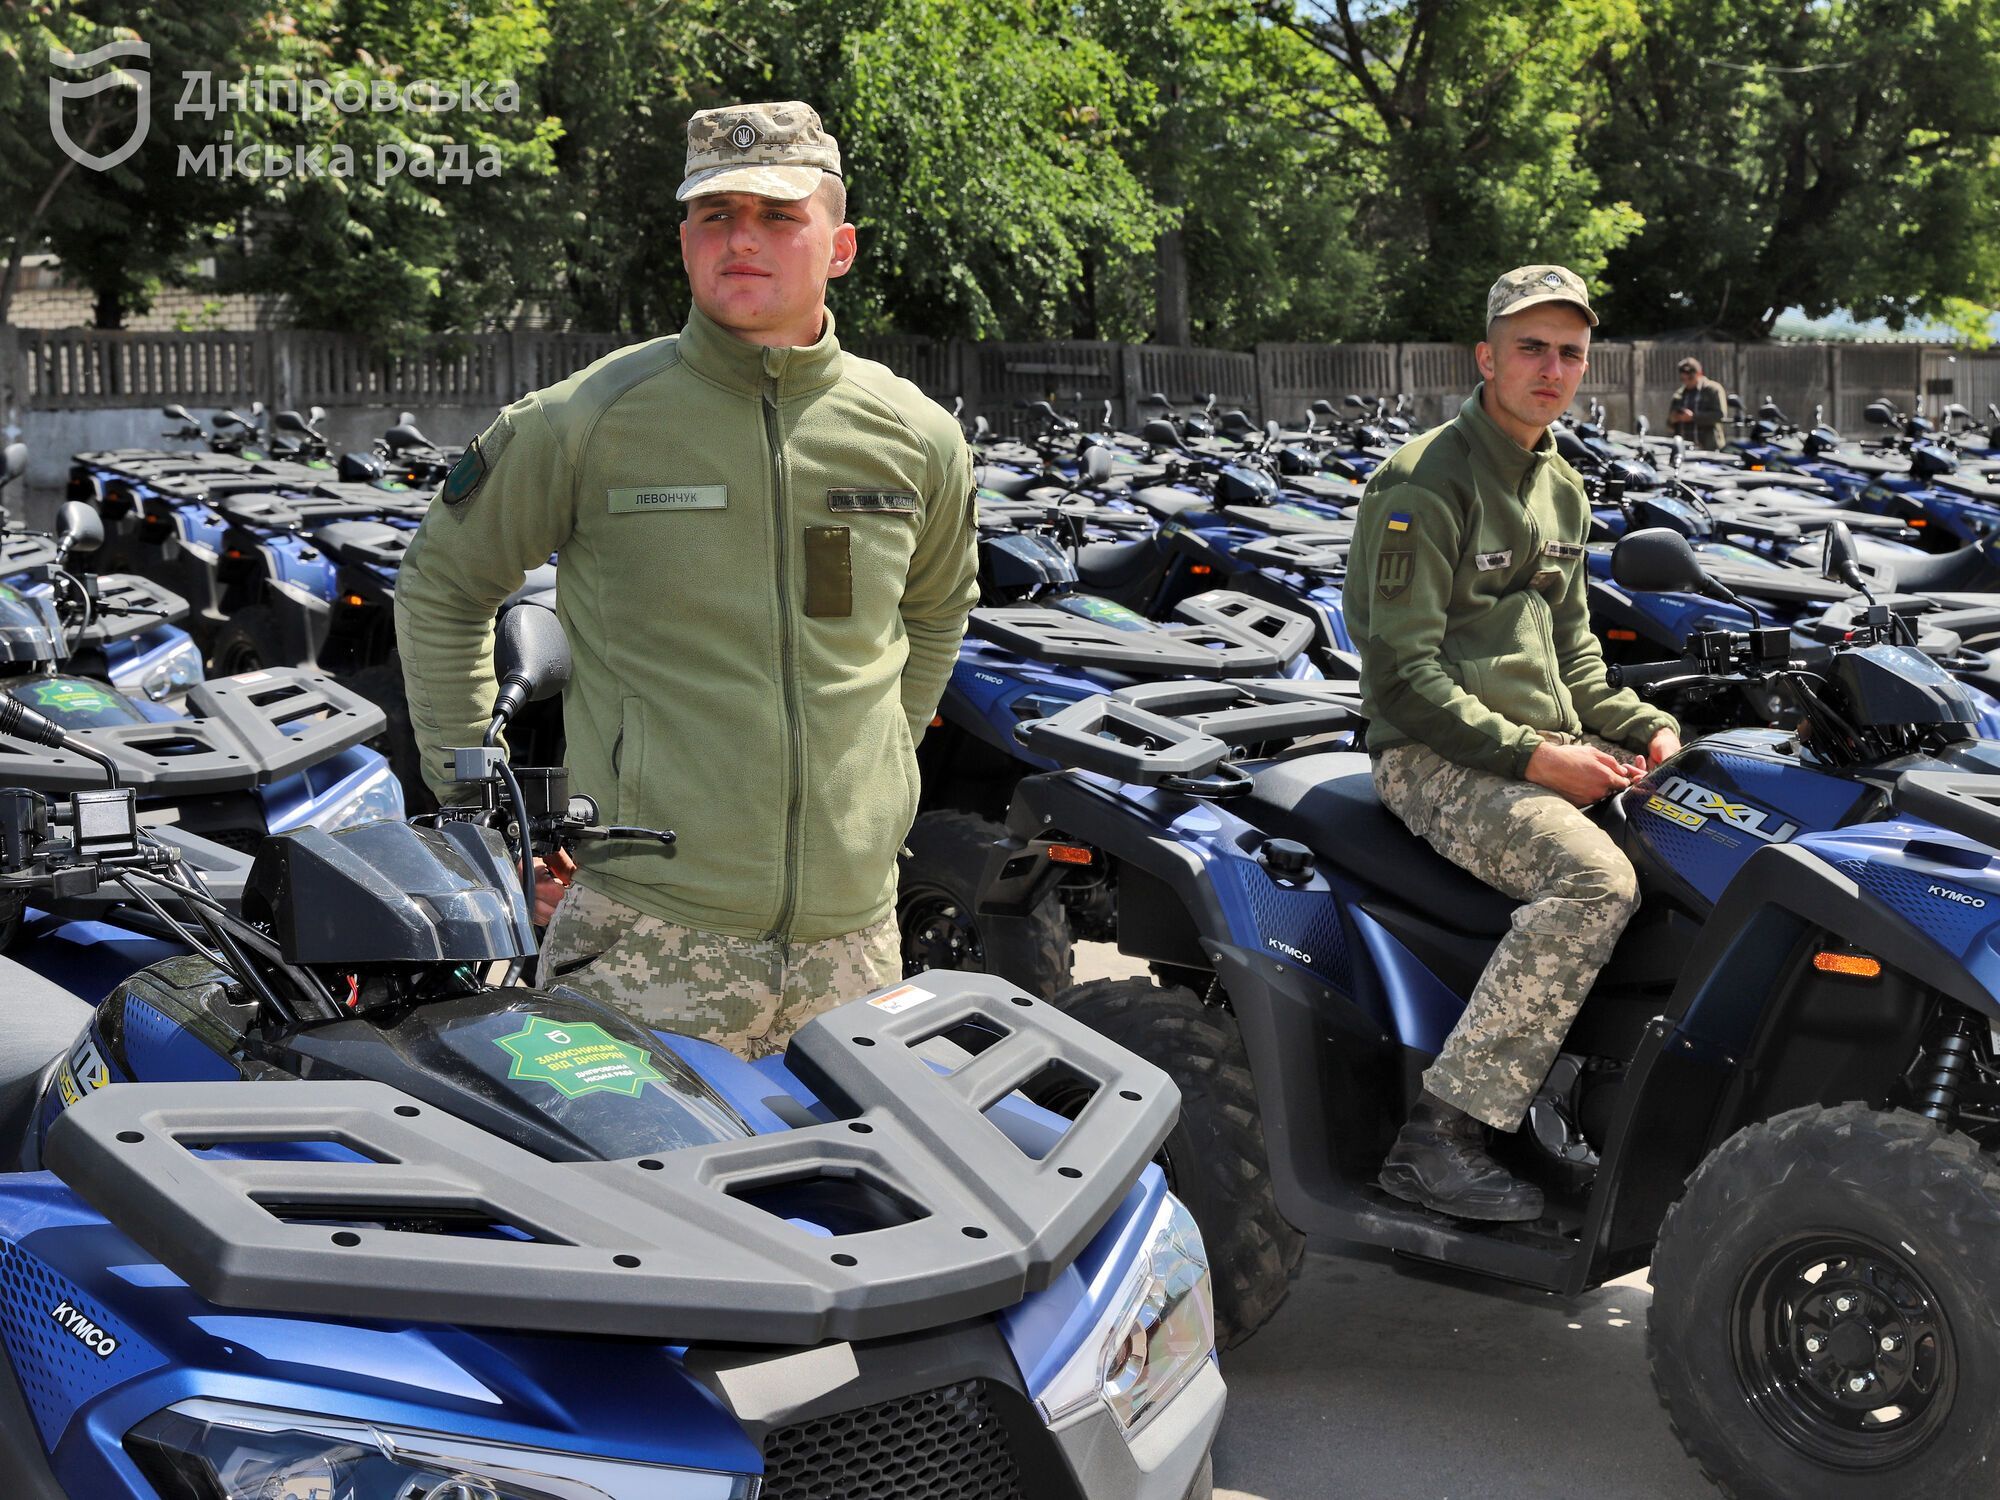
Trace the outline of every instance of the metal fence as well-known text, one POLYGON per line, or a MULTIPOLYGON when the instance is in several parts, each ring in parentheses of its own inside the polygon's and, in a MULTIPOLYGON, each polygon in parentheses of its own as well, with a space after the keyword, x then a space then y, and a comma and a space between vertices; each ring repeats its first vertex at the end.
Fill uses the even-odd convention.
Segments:
MULTIPOLYGON (((173 402, 212 408, 263 399, 274 406, 498 408, 599 358, 622 342, 616 335, 528 330, 441 338, 399 355, 384 353, 351 336, 314 331, 126 332, 0 328, 0 414, 142 408, 173 402)), ((1249 352, 1086 341, 977 342, 905 336, 858 336, 843 341, 852 352, 884 362, 942 402, 985 417, 1001 432, 1025 428, 1024 404, 1041 399, 1095 424, 1109 407, 1113 422, 1134 429, 1148 414, 1147 398, 1158 393, 1184 409, 1215 397, 1220 407, 1295 423, 1314 399, 1407 395, 1423 424, 1447 417, 1478 378, 1468 347, 1450 344, 1264 344, 1249 352)), ((1611 424, 1628 428, 1641 412, 1660 425, 1678 380, 1675 366, 1691 353, 1752 410, 1769 398, 1802 423, 1819 411, 1843 431, 1859 431, 1866 403, 1883 396, 1932 413, 1955 400, 1983 418, 1987 401, 2000 402, 2000 355, 1915 345, 1662 343, 1639 341, 1596 344, 1578 401, 1601 403, 1611 424)))

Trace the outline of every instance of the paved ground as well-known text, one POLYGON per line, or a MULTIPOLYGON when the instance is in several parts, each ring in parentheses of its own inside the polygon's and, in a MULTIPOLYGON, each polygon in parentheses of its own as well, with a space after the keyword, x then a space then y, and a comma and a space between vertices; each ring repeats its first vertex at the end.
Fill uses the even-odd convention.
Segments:
MULTIPOLYGON (((1569 1301, 1428 1267, 1375 1251, 1315 1241, 1289 1299, 1268 1326, 1223 1359, 1230 1403, 1216 1451, 1217 1500, 1696 1500, 1716 1494, 1681 1451, 1652 1392, 1643 1341, 1650 1290, 1638 1276, 1569 1301)), ((1108 944, 1085 944, 1077 952, 1077 981, 1143 972, 1108 944)))

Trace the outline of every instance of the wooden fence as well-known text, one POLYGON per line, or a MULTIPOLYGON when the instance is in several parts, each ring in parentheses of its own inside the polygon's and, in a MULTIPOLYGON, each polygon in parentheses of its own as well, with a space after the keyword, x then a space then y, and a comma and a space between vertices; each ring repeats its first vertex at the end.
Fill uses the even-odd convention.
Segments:
MULTIPOLYGON (((263 400, 275 407, 459 407, 490 411, 570 373, 618 346, 616 335, 531 331, 440 338, 404 355, 382 354, 350 335, 290 330, 174 333, 0 328, 0 426, 15 413, 144 408, 174 402, 209 409, 263 400)), ((1448 417, 1478 377, 1467 347, 1450 344, 1264 344, 1249 352, 1084 341, 976 342, 905 336, 858 336, 843 341, 854 353, 884 361, 944 404, 985 416, 1000 432, 1025 429, 1024 404, 1045 399, 1070 415, 1135 429, 1150 413, 1154 393, 1185 409, 1215 396, 1219 407, 1296 423, 1314 399, 1408 395, 1420 424, 1448 417)), ((1984 419, 1988 402, 2000 402, 2000 355, 1904 344, 1702 344, 1637 342, 1598 343, 1578 402, 1600 402, 1613 426, 1628 427, 1641 412, 1661 425, 1682 358, 1693 354, 1752 410, 1768 398, 1802 424, 1818 412, 1846 433, 1859 432, 1866 403, 1883 396, 1933 414, 1954 400, 1984 419)))

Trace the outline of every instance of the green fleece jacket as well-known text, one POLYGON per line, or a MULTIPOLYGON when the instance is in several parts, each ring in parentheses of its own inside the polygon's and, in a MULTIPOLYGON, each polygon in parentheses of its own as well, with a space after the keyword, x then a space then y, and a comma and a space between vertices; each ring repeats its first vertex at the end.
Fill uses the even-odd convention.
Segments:
POLYGON ((1677 728, 1673 717, 1608 684, 1603 657, 1589 624, 1585 546, 1591 516, 1582 482, 1545 433, 1533 453, 1520 447, 1483 411, 1483 385, 1467 400, 1454 420, 1410 442, 1372 475, 1358 512, 1342 607, 1360 651, 1370 751, 1418 741, 1452 761, 1519 778, 1544 732, 1592 733, 1639 751, 1660 728, 1677 728))
POLYGON ((831 320, 814 346, 768 349, 738 339, 695 311, 682 334, 625 348, 505 409, 440 489, 399 573, 395 615, 412 719, 427 778, 439 777, 447 748, 478 744, 496 694, 491 651, 495 609, 534 567, 558 552, 558 607, 574 660, 563 708, 573 789, 596 798, 606 822, 676 830, 675 847, 586 844, 579 855, 582 883, 661 919, 712 932, 810 942, 867 927, 892 909, 896 854, 915 816, 919 779, 913 750, 945 688, 977 588, 969 453, 954 420, 908 381, 839 349, 831 320))

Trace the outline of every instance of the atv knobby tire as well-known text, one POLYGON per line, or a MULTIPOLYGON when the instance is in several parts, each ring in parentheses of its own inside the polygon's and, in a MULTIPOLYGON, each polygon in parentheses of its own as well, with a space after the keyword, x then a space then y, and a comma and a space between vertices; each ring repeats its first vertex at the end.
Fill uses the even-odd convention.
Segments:
POLYGON ((268 605, 256 604, 235 610, 216 632, 210 654, 210 666, 216 676, 225 677, 272 667, 299 664, 285 661, 275 614, 268 605))
POLYGON ((387 719, 385 729, 365 743, 384 756, 402 787, 407 813, 417 814, 436 810, 436 798, 424 781, 409 710, 400 655, 392 654, 387 661, 367 668, 344 679, 341 684, 383 710, 387 719))
POLYGON ((1702 1164, 1664 1220, 1653 1260, 1649 1347, 1656 1388, 1683 1445, 1724 1493, 1745 1500, 1873 1500, 1892 1495, 1944 1500, 1994 1495, 1993 1455, 2000 1445, 2000 1170, 1970 1139, 1911 1114, 1848 1105, 1797 1109, 1737 1132, 1702 1164))
POLYGON ((906 838, 907 853, 899 859, 897 910, 906 972, 940 967, 999 975, 1044 1000, 1070 983, 1073 953, 1068 918, 1053 894, 1024 919, 995 926, 977 917, 976 900, 994 842, 1007 834, 1002 826, 966 812, 934 811, 919 815, 906 838))
POLYGON ((1221 1348, 1239 1343, 1269 1319, 1285 1298, 1304 1250, 1305 1238, 1282 1217, 1276 1204, 1251 1069, 1234 1017, 1180 987, 1162 988, 1145 978, 1088 981, 1057 996, 1054 1003, 1066 1013, 1168 1073, 1181 1091, 1181 1113, 1162 1150, 1171 1188, 1196 1217, 1209 1257, 1221 1348))

